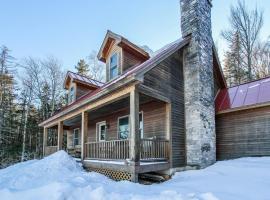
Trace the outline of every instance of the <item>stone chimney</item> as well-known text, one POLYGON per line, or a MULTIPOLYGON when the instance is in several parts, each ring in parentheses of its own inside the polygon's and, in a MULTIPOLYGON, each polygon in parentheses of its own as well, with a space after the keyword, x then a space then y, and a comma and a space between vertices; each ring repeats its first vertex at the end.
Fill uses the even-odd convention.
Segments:
POLYGON ((184 54, 184 81, 185 103, 185 114, 186 136, 186 161, 188 166, 196 166, 199 168, 203 168, 213 164, 216 160, 216 145, 215 122, 214 91, 213 64, 213 45, 211 25, 211 0, 180 0, 181 14, 181 24, 182 36, 183 38, 191 34, 191 41, 184 54))

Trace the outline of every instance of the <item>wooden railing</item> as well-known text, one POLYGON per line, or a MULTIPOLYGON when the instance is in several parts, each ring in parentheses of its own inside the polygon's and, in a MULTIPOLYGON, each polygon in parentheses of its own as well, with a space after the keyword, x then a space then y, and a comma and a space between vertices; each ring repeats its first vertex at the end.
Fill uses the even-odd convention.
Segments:
POLYGON ((129 158, 129 140, 113 140, 111 141, 93 142, 89 142, 85 144, 86 156, 86 158, 93 159, 99 159, 118 160, 124 160, 128 158, 129 158))
POLYGON ((165 160, 169 159, 169 142, 168 140, 154 139, 141 139, 141 160, 165 160))
POLYGON ((47 156, 56 152, 57 152, 57 146, 46 146, 45 149, 44 155, 47 156))
MULTIPOLYGON (((89 159, 116 160, 124 160, 130 158, 129 153, 130 141, 128 140, 114 140, 110 141, 92 142, 85 143, 86 158, 89 159)), ((169 141, 167 140, 155 139, 141 139, 141 149, 140 147, 141 155, 141 160, 150 161, 161 160, 165 160, 169 159, 169 141)))

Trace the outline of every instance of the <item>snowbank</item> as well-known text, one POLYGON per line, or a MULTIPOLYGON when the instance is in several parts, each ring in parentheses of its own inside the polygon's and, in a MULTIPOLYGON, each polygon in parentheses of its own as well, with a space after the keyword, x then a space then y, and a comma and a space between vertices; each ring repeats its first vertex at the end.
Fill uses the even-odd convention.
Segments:
POLYGON ((245 158, 227 161, 218 162, 214 165, 203 170, 181 172, 176 174, 173 179, 164 183, 147 186, 124 181, 120 182, 115 182, 99 174, 85 172, 74 159, 69 156, 63 151, 60 151, 41 160, 35 160, 17 164, 0 171, 0 200, 31 199, 69 200, 78 199, 104 200, 110 199, 115 200, 126 199, 139 200, 143 199, 152 200, 156 199, 165 200, 235 200, 253 200, 257 199, 264 200, 270 199, 270 157, 256 158, 245 158))

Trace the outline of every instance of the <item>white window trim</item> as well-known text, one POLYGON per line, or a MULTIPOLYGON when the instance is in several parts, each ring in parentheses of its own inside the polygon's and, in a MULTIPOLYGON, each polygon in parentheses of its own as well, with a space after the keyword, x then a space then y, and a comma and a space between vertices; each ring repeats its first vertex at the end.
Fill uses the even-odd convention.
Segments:
POLYGON ((107 139, 101 140, 100 138, 101 134, 100 136, 100 127, 101 125, 105 125, 105 137, 106 139, 107 130, 106 125, 106 121, 103 121, 96 123, 96 135, 97 141, 104 141, 107 139))
MULTIPOLYGON (((130 115, 126 115, 118 117, 117 124, 117 133, 118 137, 117 137, 120 141, 121 137, 120 139, 119 128, 119 121, 120 119, 128 117, 129 119, 129 125, 128 123, 129 129, 129 134, 130 132, 130 115)), ((142 134, 141 138, 143 138, 144 134, 144 115, 142 110, 140 113, 139 111, 139 115, 142 114, 142 134)))
POLYGON ((73 128, 73 147, 77 147, 76 146, 80 145, 80 141, 79 138, 80 139, 79 135, 80 133, 80 129, 79 128, 75 128, 74 130, 73 128), (78 140, 78 145, 75 145, 75 140, 74 142, 75 138, 75 131, 78 130, 78 138, 75 139, 79 139, 78 140))
POLYGON ((118 52, 114 52, 114 53, 110 55, 109 60, 109 74, 108 72, 109 77, 109 81, 116 79, 119 75, 119 53, 118 52), (118 72, 117 76, 111 79, 111 57, 115 55, 117 55, 117 74, 118 72))

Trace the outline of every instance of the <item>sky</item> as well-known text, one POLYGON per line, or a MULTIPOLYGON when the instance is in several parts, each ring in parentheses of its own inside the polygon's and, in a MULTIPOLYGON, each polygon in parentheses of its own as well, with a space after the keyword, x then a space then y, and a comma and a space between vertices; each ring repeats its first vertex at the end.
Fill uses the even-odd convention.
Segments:
MULTIPOLYGON (((0 14, 1 23, 0 34, 0 45, 5 45, 12 51, 11 54, 19 61, 25 57, 43 58, 52 55, 56 57, 62 62, 64 69, 74 70, 74 66, 80 58, 85 58, 94 50, 98 51, 108 29, 124 36, 134 43, 140 45, 147 45, 154 51, 171 42, 181 37, 180 28, 180 11, 179 0, 56 0, 0 0, 1 9, 0 14)), ((228 20, 230 10, 230 6, 236 4, 237 0, 213 0, 212 19, 213 38, 217 43, 220 54, 226 49, 225 43, 220 36, 220 31, 229 27, 228 20)), ((246 0, 248 7, 253 8, 256 6, 264 11, 264 26, 261 33, 261 38, 266 39, 270 34, 270 0, 246 0)))

